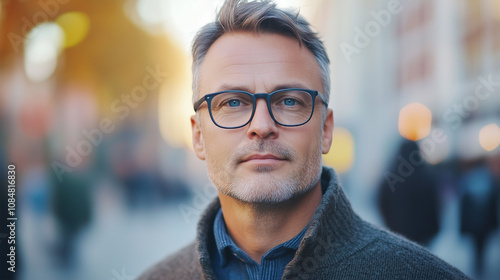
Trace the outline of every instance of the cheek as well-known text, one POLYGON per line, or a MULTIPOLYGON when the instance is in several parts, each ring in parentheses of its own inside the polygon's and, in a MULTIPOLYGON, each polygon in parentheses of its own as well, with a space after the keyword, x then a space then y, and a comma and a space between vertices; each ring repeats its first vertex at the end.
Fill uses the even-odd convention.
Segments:
POLYGON ((310 126, 304 126, 300 131, 296 131, 297 133, 288 138, 286 143, 295 149, 297 153, 302 154, 303 156, 307 155, 311 156, 319 152, 321 155, 321 145, 322 137, 321 139, 322 132, 321 127, 316 125, 312 125, 310 126))
POLYGON ((228 133, 226 133, 220 129, 211 129, 206 131, 205 132, 205 150, 208 156, 206 160, 210 160, 214 162, 227 162, 232 154, 236 148, 241 139, 233 137, 228 133))

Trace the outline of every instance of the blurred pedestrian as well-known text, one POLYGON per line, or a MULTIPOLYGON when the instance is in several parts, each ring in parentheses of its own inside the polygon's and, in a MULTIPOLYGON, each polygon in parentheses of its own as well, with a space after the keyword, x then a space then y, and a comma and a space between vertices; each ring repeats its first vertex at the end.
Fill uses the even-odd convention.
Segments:
POLYGON ((427 246, 432 239, 438 232, 440 228, 439 218, 440 214, 440 199, 437 179, 430 169, 424 162, 418 146, 415 142, 408 140, 403 140, 398 151, 397 155, 392 161, 389 168, 388 173, 386 173, 379 186, 378 205, 385 223, 389 229, 402 235, 414 241, 427 246), (387 181, 387 174, 393 174, 402 178, 402 181, 387 181), (411 175, 407 176, 400 174, 404 168, 411 175))
POLYGON ((91 198, 92 180, 93 176, 82 167, 70 172, 65 173, 61 180, 52 175, 52 184, 53 188, 52 193, 52 204, 53 213, 59 229, 60 236, 58 246, 56 251, 59 263, 62 267, 71 269, 75 263, 77 252, 77 244, 80 234, 85 227, 89 225, 92 217, 92 203, 91 198))
POLYGON ((460 227, 461 233, 469 235, 473 238, 475 253, 475 268, 476 276, 480 277, 483 273, 484 267, 484 257, 485 245, 491 233, 498 228, 498 190, 495 186, 495 181, 491 171, 483 162, 466 171, 461 177, 459 183, 460 195, 460 227))

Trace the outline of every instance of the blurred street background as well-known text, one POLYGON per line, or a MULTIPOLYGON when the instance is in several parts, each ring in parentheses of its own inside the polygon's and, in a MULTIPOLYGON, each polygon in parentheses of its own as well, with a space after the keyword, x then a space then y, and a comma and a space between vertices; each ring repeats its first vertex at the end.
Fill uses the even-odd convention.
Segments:
MULTIPOLYGON (((16 166, 16 279, 29 280, 89 279, 120 280, 133 279, 151 265, 193 240, 198 216, 216 194, 207 177, 204 164, 192 152, 189 116, 193 114, 191 99, 190 47, 192 38, 200 27, 213 20, 223 0, 88 0, 0 0, 0 179, 5 183, 8 163, 16 166)), ((500 0, 349 0, 279 0, 278 6, 298 10, 311 22, 324 41, 331 60, 332 88, 330 107, 334 110, 335 126, 332 150, 324 158, 324 164, 335 167, 356 212, 370 222, 393 230, 419 243, 475 279, 500 279, 500 0)), ((1 223, 0 228, 1 279, 12 275, 5 270, 8 229, 1 223)), ((2 183, 0 195, 0 222, 7 219, 7 185, 2 183)))

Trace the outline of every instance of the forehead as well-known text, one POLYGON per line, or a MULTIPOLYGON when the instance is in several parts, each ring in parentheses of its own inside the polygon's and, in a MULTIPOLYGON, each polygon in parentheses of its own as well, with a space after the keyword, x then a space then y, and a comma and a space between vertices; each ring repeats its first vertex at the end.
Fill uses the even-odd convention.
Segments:
POLYGON ((250 91, 259 91, 263 90, 270 91, 274 90, 277 85, 288 85, 300 86, 321 91, 321 80, 318 63, 310 51, 305 47, 300 45, 296 39, 282 35, 269 33, 232 32, 225 34, 215 41, 208 51, 200 70, 200 92, 205 93, 223 90, 221 87, 233 86, 250 91))

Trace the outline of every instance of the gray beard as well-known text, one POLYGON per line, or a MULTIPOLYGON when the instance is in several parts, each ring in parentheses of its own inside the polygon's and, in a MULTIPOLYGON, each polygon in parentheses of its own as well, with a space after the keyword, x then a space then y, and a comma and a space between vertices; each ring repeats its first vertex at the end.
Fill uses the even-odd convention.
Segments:
POLYGON ((267 140, 262 140, 251 145, 239 150, 222 169, 215 170, 212 165, 207 159, 207 170, 211 182, 221 194, 228 196, 245 203, 260 204, 278 204, 288 201, 304 194, 313 188, 319 180, 321 175, 321 142, 318 148, 317 156, 307 158, 302 165, 293 167, 292 175, 287 178, 277 178, 270 173, 274 168, 271 166, 262 166, 256 167, 254 171, 262 174, 245 180, 234 176, 234 172, 241 160, 247 156, 256 152, 263 153, 271 153, 290 161, 297 162, 297 156, 295 152, 282 146, 280 146, 267 140))

